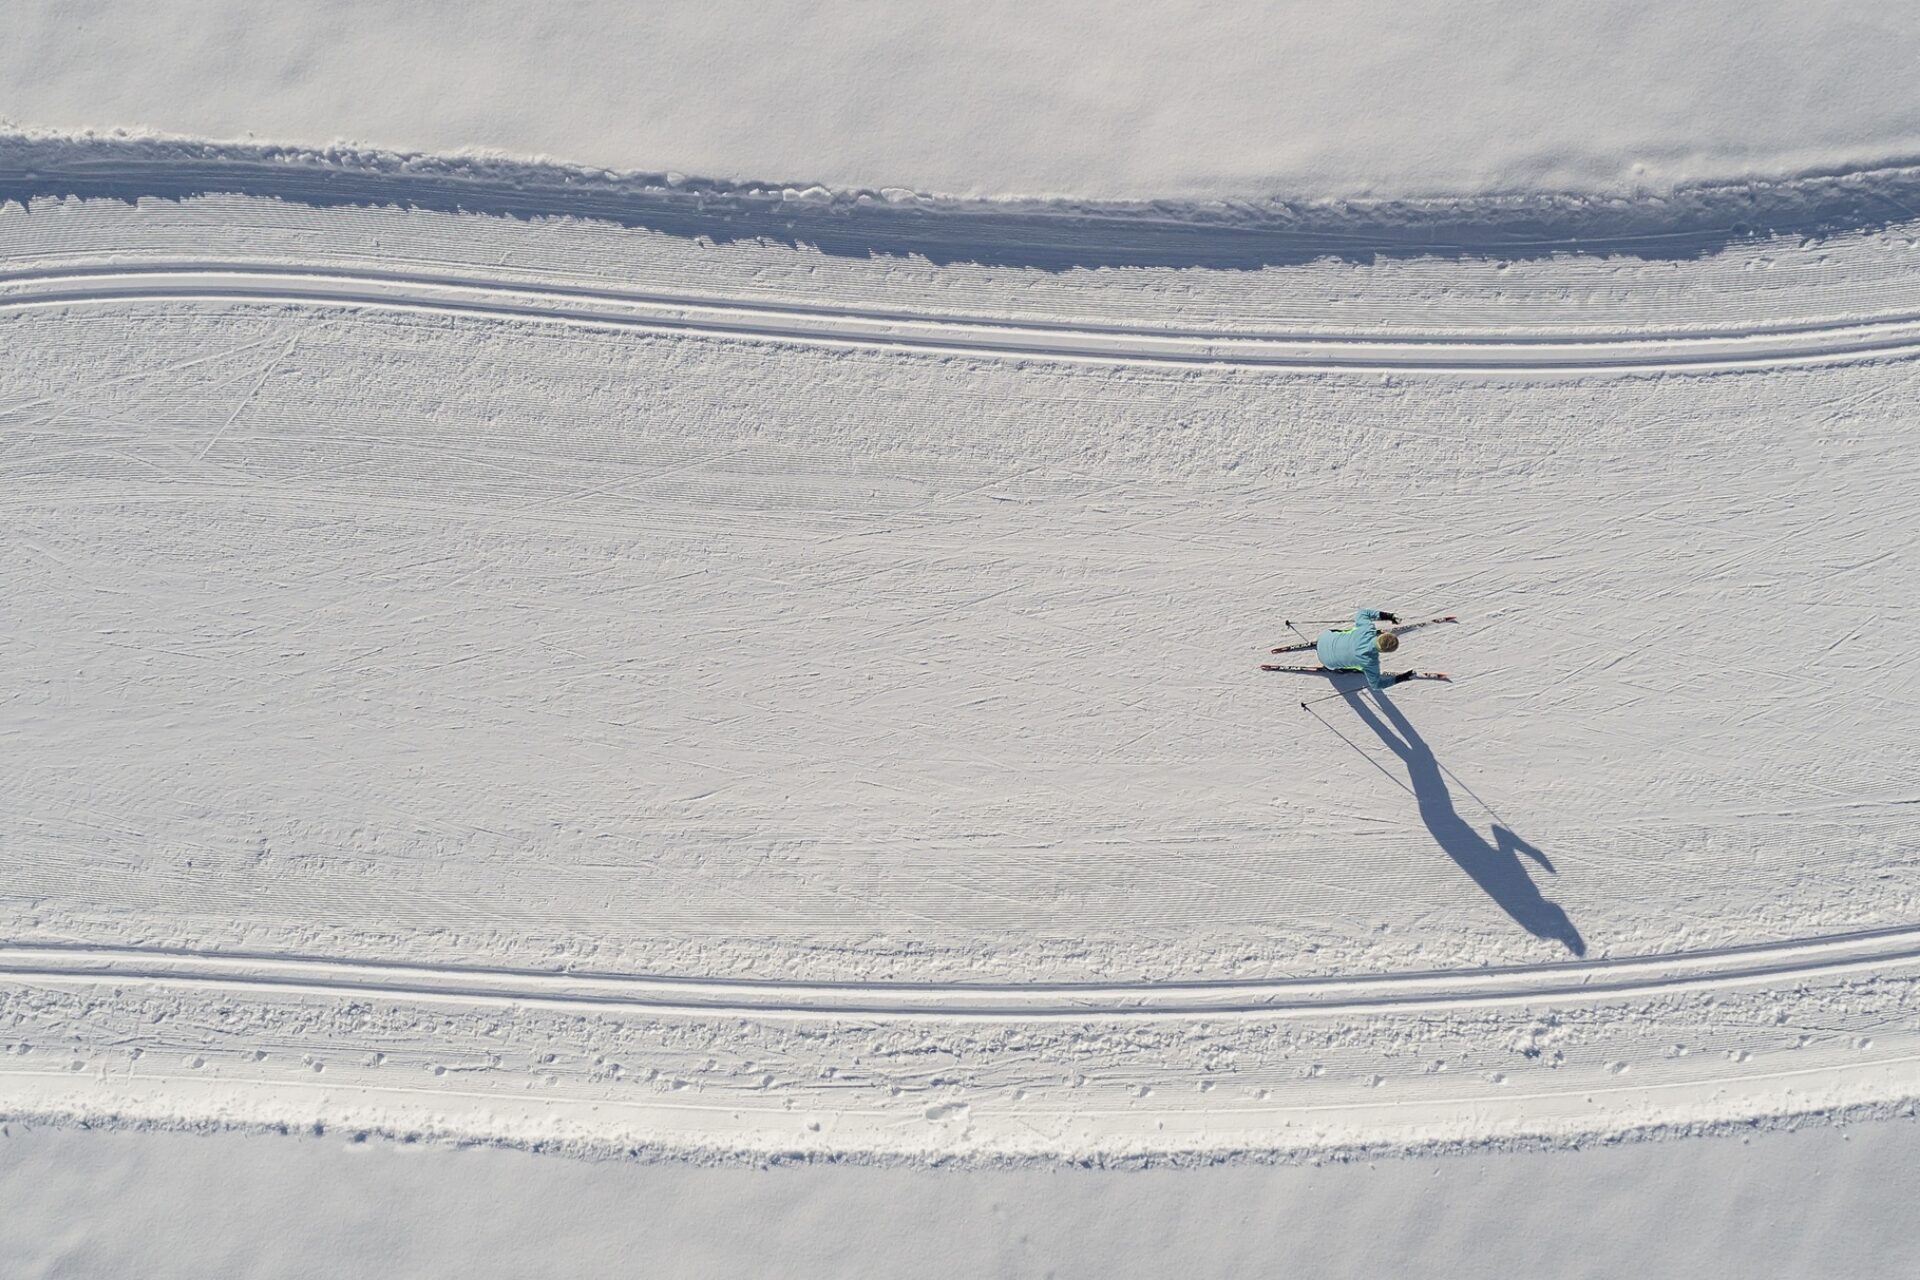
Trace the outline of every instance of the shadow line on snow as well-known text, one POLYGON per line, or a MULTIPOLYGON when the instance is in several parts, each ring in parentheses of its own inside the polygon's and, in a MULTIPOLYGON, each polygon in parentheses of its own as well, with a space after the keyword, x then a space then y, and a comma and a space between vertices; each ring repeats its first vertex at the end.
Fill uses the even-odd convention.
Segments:
POLYGON ((183 200, 211 194, 242 194, 312 207, 398 207, 523 219, 574 217, 713 242, 764 241, 850 258, 892 257, 1057 271, 1120 267, 1258 269, 1334 259, 1357 263, 1406 258, 1517 260, 1578 253, 1670 261, 1702 257, 1739 243, 1775 236, 1815 237, 1920 221, 1920 168, 1908 165, 1782 180, 1694 186, 1656 197, 1516 196, 1444 200, 1290 203, 1278 200, 1226 202, 1070 202, 981 200, 690 179, 668 174, 619 174, 547 164, 152 139, 0 136, 0 202, 64 198, 183 200))
POLYGON ((1496 814, 1490 840, 1456 812, 1442 766, 1424 739, 1388 697, 1378 698, 1379 713, 1370 708, 1359 690, 1346 692, 1344 699, 1389 749, 1405 763, 1409 780, 1403 782, 1328 723, 1328 727, 1414 796, 1421 818, 1440 847, 1509 917, 1536 937, 1561 942, 1575 957, 1586 954, 1586 942, 1562 907, 1544 897, 1522 859, 1522 854, 1550 874, 1555 870, 1543 851, 1515 833, 1496 814))

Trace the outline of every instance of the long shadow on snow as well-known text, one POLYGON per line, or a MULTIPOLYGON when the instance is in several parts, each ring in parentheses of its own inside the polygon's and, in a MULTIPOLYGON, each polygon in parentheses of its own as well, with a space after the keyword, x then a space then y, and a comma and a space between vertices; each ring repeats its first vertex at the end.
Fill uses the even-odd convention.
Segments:
POLYGON ((1659 198, 1598 198, 1550 195, 1429 201, 1049 204, 939 198, 890 202, 868 191, 793 200, 780 185, 727 183, 659 174, 614 174, 541 164, 455 162, 379 153, 318 154, 271 147, 136 139, 44 139, 0 134, 0 203, 44 197, 183 200, 210 194, 241 194, 314 207, 399 207, 515 218, 578 217, 711 242, 767 241, 853 258, 894 257, 1059 271, 1086 268, 1156 267, 1252 270, 1332 258, 1357 263, 1410 258, 1517 260, 1581 253, 1668 261, 1695 258, 1768 235, 1819 236, 1913 221, 1920 206, 1920 166, 1683 189, 1659 198))
POLYGON ((1438 844, 1456 864, 1514 920, 1536 937, 1558 941, 1577 957, 1587 951, 1585 941, 1562 907, 1544 898, 1519 855, 1524 854, 1551 874, 1553 866, 1543 852, 1498 822, 1492 828, 1491 842, 1457 813, 1438 761, 1419 733, 1387 697, 1377 700, 1391 727, 1367 705, 1359 691, 1344 698, 1375 733, 1405 763, 1421 817, 1438 844))

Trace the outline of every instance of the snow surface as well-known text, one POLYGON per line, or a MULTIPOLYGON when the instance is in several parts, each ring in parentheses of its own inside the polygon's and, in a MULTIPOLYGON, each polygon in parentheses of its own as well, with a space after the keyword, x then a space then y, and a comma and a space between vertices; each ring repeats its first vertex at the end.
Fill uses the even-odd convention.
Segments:
MULTIPOLYGON (((1814 1201, 1807 1188, 1904 1186, 1920 1084, 1920 832, 1912 765, 1920 679, 1889 639, 1914 631, 1920 478, 1909 418, 1920 383, 1920 200, 1912 23, 1849 8, 1592 6, 1013 8, 320 6, 17 6, 0 67, 0 680, 0 848, 0 1193, 28 1207, 0 1218, 35 1268, 138 1266, 114 1232, 64 1237, 63 1178, 115 1178, 182 1268, 246 1270, 256 1208, 204 1197, 242 1163, 314 1202, 313 1231, 258 1250, 253 1270, 337 1263, 358 1193, 336 1162, 388 1160, 377 1197, 529 1188, 528 1212, 618 1200, 744 1203, 808 1267, 849 1270, 838 1226, 890 1207, 914 1223, 859 1253, 874 1270, 937 1227, 960 1269, 1124 1269, 1162 1248, 1227 1267, 1283 1238, 1320 1270, 1363 1270, 1387 1206, 1420 1202, 1424 1267, 1649 1271, 1639 1243, 1692 1265, 1899 1270, 1886 1199, 1814 1201), (1403 660, 1455 674, 1377 699, 1256 664, 1362 603, 1462 619, 1409 634, 1403 660), (1743 1188, 1649 1236, 1614 1182, 1743 1188), (1451 1171, 1486 1200, 1414 1193, 1451 1171)), ((681 1262, 739 1246, 738 1216, 662 1243, 681 1262)), ((396 1251, 435 1245, 419 1225, 382 1229, 396 1251)))
POLYGON ((1695 260, 1331 261, 1268 272, 1011 270, 709 242, 636 229, 221 197, 179 202, 44 202, 1 210, 0 324, 17 359, 0 372, 9 477, 10 846, 0 1076, 22 1113, 373 1129, 723 1159, 790 1151, 874 1159, 1211 1159, 1686 1131, 1916 1097, 1913 672, 1876 638, 1913 627, 1916 459, 1904 445, 1920 313, 1912 227, 1746 244, 1695 260), (1300 707, 1324 683, 1254 669, 1294 615, 1332 619, 1356 600, 1464 618, 1409 637, 1403 653, 1458 680, 1300 707))
POLYGON ((1751 0, 1733 14, 1714 4, 1599 5, 1572 0, 1224 4, 1191 0, 1125 5, 1005 0, 903 5, 747 0, 644 4, 599 0, 536 7, 505 0, 391 4, 375 0, 92 0, 25 0, 8 6, 0 56, 0 116, 23 128, 140 129, 218 139, 544 157, 571 164, 722 179, 979 195, 1061 195, 1109 199, 1342 198, 1560 191, 1659 192, 1683 184, 1864 167, 1920 158, 1920 28, 1910 6, 1751 0))
POLYGON ((234 1276, 278 1280, 351 1274, 420 1277, 623 1275, 835 1277, 1045 1275, 1067 1280, 1164 1273, 1170 1260, 1190 1277, 1416 1275, 1438 1280, 1499 1275, 1571 1277, 1686 1276, 1702 1280, 1899 1274, 1915 1253, 1912 1184, 1920 1169, 1920 1134, 1910 1120, 1680 1142, 1306 1167, 1250 1167, 1197 1170, 880 1170, 810 1165, 744 1169, 580 1162, 487 1148, 421 1147, 339 1134, 259 1137, 43 1129, 11 1124, 0 1138, 0 1248, 11 1280, 74 1275, 165 1280, 234 1276))

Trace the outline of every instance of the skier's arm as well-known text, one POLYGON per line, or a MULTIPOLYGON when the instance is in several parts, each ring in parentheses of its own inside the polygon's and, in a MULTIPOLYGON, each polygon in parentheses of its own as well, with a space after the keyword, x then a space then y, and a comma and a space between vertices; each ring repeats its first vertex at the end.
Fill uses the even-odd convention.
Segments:
POLYGON ((1361 608, 1356 611, 1355 620, 1356 629, 1363 629, 1368 627, 1379 619, 1381 615, 1380 610, 1369 608, 1361 608))
POLYGON ((1411 670, 1382 676, 1379 657, 1377 650, 1366 655, 1362 660, 1360 669, 1364 675, 1368 686, 1376 693, 1383 692, 1385 688, 1414 678, 1417 673, 1411 670))

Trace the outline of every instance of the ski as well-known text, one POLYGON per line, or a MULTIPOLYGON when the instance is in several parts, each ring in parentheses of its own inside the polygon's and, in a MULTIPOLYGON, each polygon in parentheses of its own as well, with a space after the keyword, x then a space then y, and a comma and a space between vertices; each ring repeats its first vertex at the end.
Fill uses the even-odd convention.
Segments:
POLYGON ((1428 626, 1445 623, 1458 623, 1458 618, 1454 615, 1446 615, 1404 625, 1390 625, 1394 635, 1404 635, 1428 626))
MULTIPOLYGON (((1454 615, 1444 615, 1404 625, 1389 624, 1394 635, 1404 635, 1428 626, 1444 623, 1458 623, 1458 618, 1454 615)), ((1275 655, 1308 651, 1316 648, 1316 642, 1309 642, 1278 647, 1269 650, 1270 654, 1275 655)))
MULTIPOLYGON (((1328 676, 1349 675, 1362 675, 1356 670, 1332 669, 1323 667, 1291 666, 1276 664, 1262 664, 1260 670, 1270 672, 1322 675, 1328 676)), ((1443 672, 1415 671, 1410 678, 1416 680, 1451 682, 1450 674, 1443 672)))

